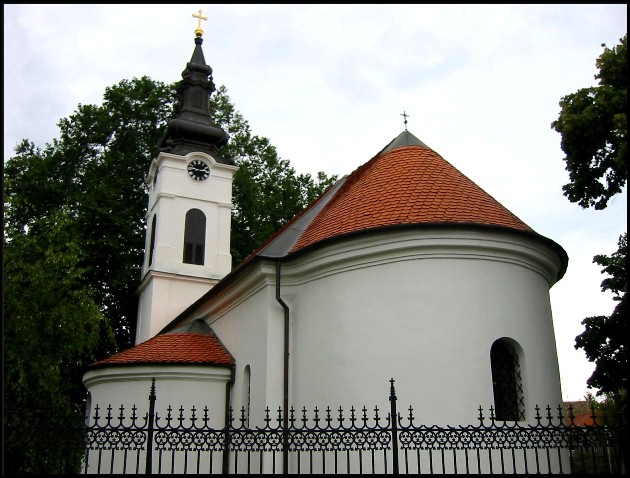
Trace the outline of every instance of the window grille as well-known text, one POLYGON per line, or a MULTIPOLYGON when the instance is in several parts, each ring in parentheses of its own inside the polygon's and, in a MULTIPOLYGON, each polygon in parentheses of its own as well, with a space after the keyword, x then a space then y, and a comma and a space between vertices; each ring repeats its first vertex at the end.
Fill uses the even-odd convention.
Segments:
POLYGON ((522 379, 518 355, 513 346, 504 339, 499 339, 492 344, 491 351, 491 363, 493 386, 495 413, 496 420, 524 420, 524 405, 522 379))

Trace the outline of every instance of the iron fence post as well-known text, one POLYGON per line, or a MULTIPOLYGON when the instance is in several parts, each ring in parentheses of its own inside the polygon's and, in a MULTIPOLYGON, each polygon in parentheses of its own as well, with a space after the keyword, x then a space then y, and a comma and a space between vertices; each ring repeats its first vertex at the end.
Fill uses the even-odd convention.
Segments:
POLYGON ((234 427, 232 426, 233 420, 231 407, 228 406, 225 419, 225 426, 223 431, 224 437, 224 443, 222 453, 222 474, 229 475, 229 464, 230 430, 234 427))
POLYGON ((146 459, 145 474, 152 474, 152 458, 153 440, 154 422, 155 406, 156 396, 155 383, 155 379, 153 376, 152 383, 149 398, 149 404, 147 438, 147 448, 146 459))
POLYGON ((392 377, 390 380, 390 395, 389 399, 390 403, 390 415, 391 419, 392 439, 392 470, 393 474, 399 474, 398 449, 398 429, 397 416, 396 399, 394 384, 394 380, 392 377))

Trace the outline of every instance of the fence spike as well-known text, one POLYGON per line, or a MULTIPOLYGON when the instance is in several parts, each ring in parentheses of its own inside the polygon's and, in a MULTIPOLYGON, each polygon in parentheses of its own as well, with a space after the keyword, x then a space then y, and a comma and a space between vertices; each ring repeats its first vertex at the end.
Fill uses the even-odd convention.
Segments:
MULTIPOLYGON (((114 454, 140 462, 139 454, 132 458, 131 452, 146 453, 145 470, 137 469, 139 473, 152 471, 152 452, 155 457, 156 473, 168 471, 161 468, 157 453, 168 452, 175 464, 175 453, 184 453, 184 468, 199 445, 211 452, 222 452, 222 465, 242 463, 250 473, 250 452, 271 454, 286 450, 290 458, 296 456, 299 464, 299 453, 321 453, 324 461, 330 453, 347 453, 349 464, 351 454, 365 451, 381 455, 386 472, 397 472, 400 465, 406 473, 418 465, 408 460, 427 452, 429 460, 441 454, 441 471, 452 465, 454 473, 461 471, 459 461, 445 464, 445 457, 452 456, 457 461, 460 453, 466 453, 466 473, 471 458, 471 472, 488 466, 492 473, 494 463, 504 468, 503 451, 495 455, 491 450, 512 450, 511 465, 514 473, 528 472, 528 460, 536 459, 535 470, 544 473, 554 471, 550 468, 558 463, 560 473, 568 469, 568 456, 581 456, 606 467, 603 471, 614 474, 621 470, 627 459, 620 452, 623 426, 615 420, 606 430, 604 443, 601 426, 567 426, 563 420, 563 407, 558 405, 558 416, 561 426, 554 425, 553 407, 546 405, 546 421, 542 415, 542 408, 536 404, 538 424, 527 425, 496 419, 494 407, 490 406, 491 427, 485 423, 484 410, 479 406, 478 425, 459 426, 415 425, 412 406, 408 407, 409 423, 402 423, 394 400, 386 420, 380 420, 378 407, 374 407, 376 424, 369 426, 366 405, 362 407, 362 424, 355 406, 350 406, 349 426, 332 427, 332 410, 327 406, 324 420, 318 407, 314 408, 315 426, 310 428, 306 406, 301 408, 301 419, 306 425, 296 429, 294 423, 298 409, 291 408, 292 428, 273 427, 269 406, 265 413, 266 426, 253 428, 233 425, 233 408, 228 408, 228 424, 221 429, 205 428, 195 429, 195 439, 188 432, 192 429, 182 422, 183 405, 180 409, 180 421, 172 419, 173 407, 169 406, 169 427, 160 427, 153 400, 147 418, 156 419, 122 429, 113 419, 128 420, 123 405, 115 418, 110 403, 106 427, 99 424, 103 408, 94 404, 94 424, 85 423, 86 437, 86 470, 102 474, 100 458, 104 451, 112 454, 106 466, 115 469, 114 454), (514 455, 525 468, 516 469, 514 455), (546 460, 540 460, 542 453, 546 453, 546 460), (288 440, 280 441, 280 433, 288 440), (572 453, 560 453, 561 448, 572 453), (550 441, 540 437, 552 437, 550 441)), ((193 405, 190 410, 193 423, 197 408, 193 405)), ((132 418, 138 416, 135 404, 131 409, 132 418)), ((340 424, 343 419, 343 408, 339 407, 340 424)), ((208 407, 204 407, 204 417, 209 417, 208 407)), ((569 416, 573 416, 573 408, 568 407, 569 416)), ((282 418, 282 409, 277 408, 282 418)), ((359 473, 367 471, 360 468, 359 473)))

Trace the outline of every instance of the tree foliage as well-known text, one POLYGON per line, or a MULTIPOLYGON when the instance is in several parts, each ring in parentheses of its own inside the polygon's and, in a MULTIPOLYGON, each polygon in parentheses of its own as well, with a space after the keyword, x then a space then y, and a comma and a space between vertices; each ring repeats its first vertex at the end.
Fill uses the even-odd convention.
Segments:
POLYGON ((598 395, 626 393, 628 385, 628 350, 630 331, 628 324, 628 316, 630 312, 627 301, 627 288, 628 284, 627 265, 627 232, 619 238, 617 251, 610 256, 602 255, 595 256, 593 261, 603 267, 603 273, 610 275, 601 284, 602 291, 609 291, 613 293, 613 300, 618 302, 614 310, 610 316, 598 316, 585 318, 582 322, 586 330, 580 335, 576 337, 576 348, 583 348, 588 360, 596 363, 595 369, 588 381, 589 386, 598 389, 598 395))
POLYGON ((564 195, 572 202, 576 202, 584 208, 593 206, 597 209, 604 209, 611 197, 620 192, 628 180, 627 155, 627 35, 620 39, 619 44, 610 49, 603 43, 604 51, 596 61, 599 72, 594 78, 599 80, 599 86, 580 89, 576 92, 563 97, 560 102, 561 111, 559 117, 551 126, 562 135, 561 146, 565 154, 566 169, 569 173, 570 182, 563 186, 564 195))
MULTIPOLYGON (((5 458, 10 450, 6 472, 73 473, 83 452, 80 435, 65 432, 82 424, 81 403, 85 393, 80 379, 86 365, 134 344, 137 310, 136 289, 139 283, 146 229, 145 219, 148 197, 144 180, 164 127, 177 109, 176 84, 168 85, 144 77, 123 81, 105 89, 102 105, 79 105, 74 114, 59 121, 60 137, 42 148, 25 139, 16 147, 16 155, 5 164, 4 231, 5 287, 4 323, 5 363, 5 458)), ((240 168, 234 179, 232 249, 233 260, 240 261, 335 180, 320 172, 316 178, 297 174, 288 161, 280 158, 268 139, 251 134, 249 126, 230 101, 225 87, 220 87, 210 99, 216 122, 232 135, 223 152, 232 156, 240 168)))
MULTIPOLYGON (((570 182, 563 186, 564 195, 572 202, 576 202, 583 208, 593 207, 598 210, 605 209, 612 197, 621 192, 626 185, 628 176, 627 158, 627 33, 612 50, 602 44, 604 51, 596 61, 599 72, 595 77, 599 82, 599 86, 581 89, 562 98, 560 102, 561 110, 559 118, 550 125, 562 135, 561 146, 566 155, 565 160, 570 182)), ((610 316, 587 317, 582 322, 586 330, 576 338, 575 348, 584 350, 588 360, 596 364, 595 370, 587 382, 590 387, 598 388, 597 395, 611 395, 617 397, 623 408, 627 395, 628 363, 627 244, 627 232, 619 237, 618 251, 609 256, 596 255, 592 261, 603 267, 603 272, 609 276, 601 284, 602 291, 610 291, 618 303, 610 316)))
POLYGON ((16 234, 6 240, 4 246, 5 265, 4 328, 4 464, 6 473, 76 473, 81 460, 82 436, 80 428, 82 421, 81 403, 85 393, 80 380, 83 368, 95 358, 95 351, 99 345, 113 345, 113 335, 109 324, 95 300, 93 292, 86 282, 86 269, 81 265, 83 252, 74 234, 76 222, 69 212, 62 209, 35 221, 31 221, 28 234, 16 234))
MULTIPOLYGON (((79 105, 75 113, 59 122, 60 137, 42 149, 25 140, 17 147, 17 155, 8 161, 5 168, 5 206, 7 231, 14 236, 18 230, 29 234, 32 226, 41 218, 50 217, 62 209, 73 219, 72 231, 82 251, 81 265, 85 270, 85 278, 103 312, 112 323, 119 348, 129 346, 135 338, 135 320, 137 312, 137 298, 135 293, 144 246, 144 211, 147 205, 144 178, 162 127, 173 110, 174 92, 172 87, 144 77, 106 88, 102 105, 79 105)), ((116 349, 102 350, 107 355, 116 349)))

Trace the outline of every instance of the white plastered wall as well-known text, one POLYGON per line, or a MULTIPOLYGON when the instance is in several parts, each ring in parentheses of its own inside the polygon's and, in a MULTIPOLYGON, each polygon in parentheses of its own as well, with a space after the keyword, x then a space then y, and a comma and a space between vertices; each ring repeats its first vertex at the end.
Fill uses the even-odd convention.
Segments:
MULTIPOLYGON (((315 406, 350 409, 364 406, 388 411, 389 379, 395 378, 399 410, 413 406, 416 416, 425 424, 477 424, 478 406, 487 410, 494 404, 489 350, 495 340, 506 337, 516 341, 523 350, 521 369, 527 420, 531 419, 535 405, 556 407, 561 401, 560 382, 549 294, 562 263, 555 252, 541 242, 524 236, 487 230, 439 229, 413 229, 362 236, 322 247, 282 264, 280 293, 290 310, 290 406, 312 410, 315 406)), ((283 378, 283 311, 276 299, 275 262, 263 261, 189 318, 205 318, 236 360, 236 371, 232 405, 236 410, 243 406, 243 369, 251 366, 251 416, 259 419, 265 406, 275 409, 282 404, 283 378)))
POLYGON ((489 348, 497 338, 508 337, 516 341, 525 352, 521 366, 527 419, 536 404, 557 406, 561 400, 559 374, 548 289, 560 266, 559 260, 551 250, 527 238, 484 231, 411 230, 363 237, 318 250, 284 267, 283 296, 291 308, 291 404, 298 408, 368 406, 387 410, 390 378, 395 378, 399 410, 412 405, 421 421, 439 424, 475 423, 479 405, 487 409, 493 404, 489 348))
POLYGON ((181 405, 189 412, 194 405, 198 411, 209 403, 216 403, 218 408, 210 412, 212 423, 220 427, 224 425, 224 409, 226 385, 231 379, 231 368, 208 365, 159 365, 119 365, 89 370, 84 374, 83 382, 89 393, 91 411, 89 419, 93 418, 95 406, 99 405, 101 417, 105 414, 104 410, 111 405, 116 415, 122 404, 130 415, 131 406, 136 405, 138 415, 143 416, 148 410, 152 379, 155 378, 156 396, 156 408, 160 416, 165 416, 167 408, 170 404, 177 411, 181 405))
MULTIPOLYGON (((132 413, 135 404, 136 426, 146 430, 148 423, 146 417, 149 410, 149 398, 153 378, 155 378, 155 410, 157 417, 154 423, 154 430, 168 426, 168 407, 171 406, 171 426, 191 427, 192 408, 195 407, 196 426, 202 428, 206 425, 215 429, 221 429, 225 423, 225 409, 227 386, 232 376, 231 368, 208 365, 156 365, 120 365, 88 370, 83 377, 83 382, 89 393, 88 406, 88 425, 113 427, 121 432, 126 427, 133 431, 132 413), (204 423, 204 409, 209 406, 208 421, 204 423), (182 415, 183 421, 179 421, 181 407, 183 407, 182 415), (111 405, 111 422, 107 419, 111 405), (95 419, 97 407, 99 419, 95 419), (118 420, 122 412, 124 420, 118 420)), ((144 473, 146 462, 146 448, 137 449, 132 446, 127 449, 114 443, 114 447, 106 446, 87 454, 83 466, 88 474, 101 473, 135 473, 135 463, 144 473)), ((213 455, 213 464, 209 465, 209 452, 200 456, 195 453, 177 454, 174 464, 169 460, 161 460, 159 452, 154 452, 152 458, 153 473, 168 473, 172 470, 183 470, 185 459, 190 470, 195 469, 198 460, 202 469, 212 468, 215 473, 220 473, 222 464, 221 452, 213 455)), ((115 442, 116 434, 110 433, 107 437, 115 442)), ((145 440, 147 435, 140 434, 145 440)))
POLYGON ((215 279, 207 279, 188 276, 176 276, 166 273, 149 271, 138 290, 140 295, 139 304, 138 321, 136 335, 136 345, 157 335, 170 321, 198 299, 219 281, 215 279))
POLYGON ((237 167, 218 163, 210 156, 204 153, 191 153, 185 156, 160 153, 151 165, 146 181, 149 186, 149 199, 147 215, 147 233, 145 243, 145 256, 142 271, 143 278, 138 290, 140 294, 136 344, 143 342, 154 336, 174 318, 211 288, 231 270, 230 241, 232 182, 237 167), (183 263, 183 249, 186 212, 194 208, 201 210, 206 217, 206 239, 203 265, 183 263), (193 181, 187 174, 186 167, 193 159, 201 159, 210 165, 210 177, 204 182, 193 181), (151 241, 151 224, 156 217, 156 227, 152 263, 149 264, 151 241))
POLYGON ((283 310, 275 298, 275 269, 273 264, 263 263, 257 265, 245 274, 227 290, 217 295, 211 304, 201 308, 187 319, 203 318, 212 328, 226 348, 236 358, 235 379, 232 396, 232 405, 236 417, 240 416, 240 410, 245 405, 247 393, 244 389, 244 369, 249 365, 251 371, 250 380, 250 396, 251 424, 261 426, 264 422, 264 409, 268 406, 273 411, 282 405, 283 391, 283 335, 284 321, 283 310))

